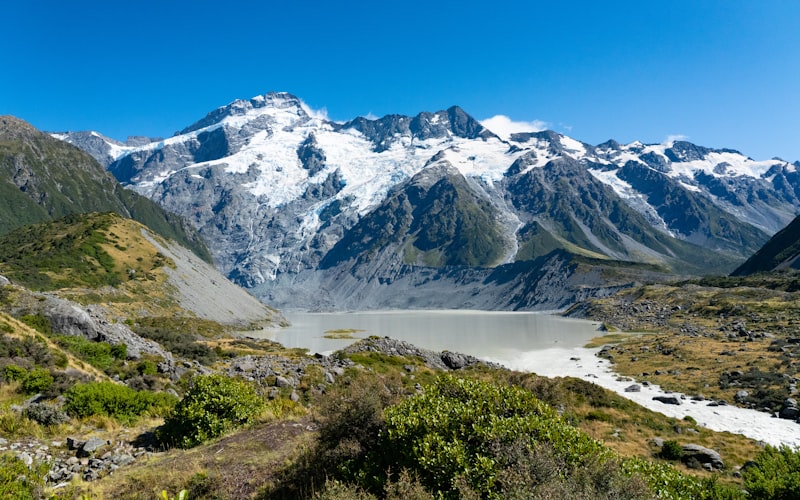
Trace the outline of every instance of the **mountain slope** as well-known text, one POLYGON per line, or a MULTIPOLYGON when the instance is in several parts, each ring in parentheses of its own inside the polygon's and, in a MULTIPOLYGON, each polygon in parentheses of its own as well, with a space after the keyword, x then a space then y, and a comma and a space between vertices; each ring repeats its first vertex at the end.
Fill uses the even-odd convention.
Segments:
POLYGON ((790 268, 800 269, 800 217, 797 217, 788 225, 776 234, 759 250, 731 274, 735 276, 744 276, 759 272, 767 272, 790 268))
POLYGON ((165 236, 174 239, 191 248, 205 259, 211 259, 206 248, 198 234, 178 216, 168 213, 148 199, 124 188, 91 157, 79 149, 38 131, 24 121, 4 115, 0 120, 0 235, 27 224, 55 219, 70 214, 100 211, 112 211, 138 220, 165 236))
POLYGON ((12 282, 36 291, 57 291, 60 296, 76 299, 80 302, 102 304, 119 318, 134 318, 142 316, 197 317, 240 328, 249 327, 258 323, 271 324, 282 321, 279 314, 227 280, 209 264, 201 260, 189 250, 163 238, 141 224, 113 213, 72 214, 54 221, 23 227, 0 237, 0 273, 12 282))
MULTIPOLYGON (((344 262, 357 263, 353 273, 363 279, 381 269, 495 266, 536 259, 558 249, 594 258, 625 260, 666 266, 679 273, 729 272, 800 212, 800 165, 779 160, 755 161, 733 150, 707 148, 680 141, 656 145, 605 143, 593 146, 551 131, 514 134, 503 140, 458 107, 411 116, 391 115, 376 119, 359 117, 343 124, 329 121, 289 93, 271 93, 218 108, 171 138, 123 151, 108 168, 121 182, 189 220, 205 238, 221 272, 264 297, 310 297, 310 292, 338 275, 344 262), (453 170, 439 186, 414 187, 433 165, 446 165, 453 170)), ((319 307, 311 297, 310 303, 280 303, 285 307, 319 307)), ((353 302, 342 295, 333 302, 353 302)))

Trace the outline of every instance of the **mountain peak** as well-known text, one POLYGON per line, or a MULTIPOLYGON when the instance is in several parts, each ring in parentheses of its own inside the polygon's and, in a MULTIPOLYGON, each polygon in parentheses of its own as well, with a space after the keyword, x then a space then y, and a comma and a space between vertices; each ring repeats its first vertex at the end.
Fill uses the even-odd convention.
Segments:
POLYGON ((273 110, 289 110, 301 118, 310 118, 311 110, 299 98, 288 92, 269 92, 263 95, 259 95, 249 99, 238 99, 207 114, 204 118, 175 134, 176 136, 190 133, 239 117, 245 117, 249 115, 261 115, 273 110))
POLYGON ((18 139, 25 137, 29 137, 38 133, 37 129, 29 123, 25 121, 10 115, 2 115, 0 118, 0 138, 5 140, 18 139))

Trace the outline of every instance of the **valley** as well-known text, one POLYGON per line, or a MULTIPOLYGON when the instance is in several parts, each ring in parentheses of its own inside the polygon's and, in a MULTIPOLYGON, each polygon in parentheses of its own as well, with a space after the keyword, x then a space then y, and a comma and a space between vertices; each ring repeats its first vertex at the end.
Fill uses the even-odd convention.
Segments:
POLYGON ((0 120, 0 234, 0 473, 2 494, 40 498, 149 498, 186 492, 190 498, 313 498, 486 497, 558 497, 574 491, 591 498, 774 498, 767 491, 786 478, 773 470, 797 459, 797 441, 797 265, 798 162, 752 160, 731 149, 709 149, 683 141, 590 145, 551 131, 497 135, 457 106, 435 112, 333 122, 289 93, 270 93, 221 107, 167 139, 114 141, 94 132, 44 134, 14 117, 0 120), (303 338, 274 342, 311 311, 318 312, 312 353, 303 338), (748 428, 719 406, 744 408, 748 428), (533 324, 546 323, 541 339, 533 324), (25 469, 26 482, 13 481, 25 469))

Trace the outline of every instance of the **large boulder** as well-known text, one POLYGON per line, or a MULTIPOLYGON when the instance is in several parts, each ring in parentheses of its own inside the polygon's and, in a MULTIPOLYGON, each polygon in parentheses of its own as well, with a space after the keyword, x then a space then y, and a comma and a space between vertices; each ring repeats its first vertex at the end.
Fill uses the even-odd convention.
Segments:
POLYGON ((687 462, 693 459, 704 465, 709 464, 711 468, 720 470, 724 468, 724 463, 719 453, 711 449, 695 444, 682 444, 683 456, 683 461, 687 462))

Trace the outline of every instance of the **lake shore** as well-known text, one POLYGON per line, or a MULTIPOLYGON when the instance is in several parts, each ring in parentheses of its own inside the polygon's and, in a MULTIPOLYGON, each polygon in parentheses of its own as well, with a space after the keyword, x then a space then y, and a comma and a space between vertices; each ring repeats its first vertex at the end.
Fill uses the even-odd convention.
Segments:
POLYGON ((595 383, 645 407, 671 417, 682 419, 690 415, 699 425, 715 431, 725 431, 742 435, 775 446, 784 444, 794 447, 800 447, 800 424, 793 421, 776 418, 766 413, 728 405, 720 406, 709 406, 710 401, 694 401, 687 395, 664 392, 658 385, 642 386, 639 392, 626 392, 625 389, 636 382, 629 378, 618 375, 609 361, 595 356, 601 348, 551 348, 521 353, 509 359, 486 357, 487 361, 495 362, 514 370, 531 372, 548 377, 558 377, 571 376, 595 383), (682 400, 680 405, 665 404, 652 398, 665 395, 676 396, 682 400))

